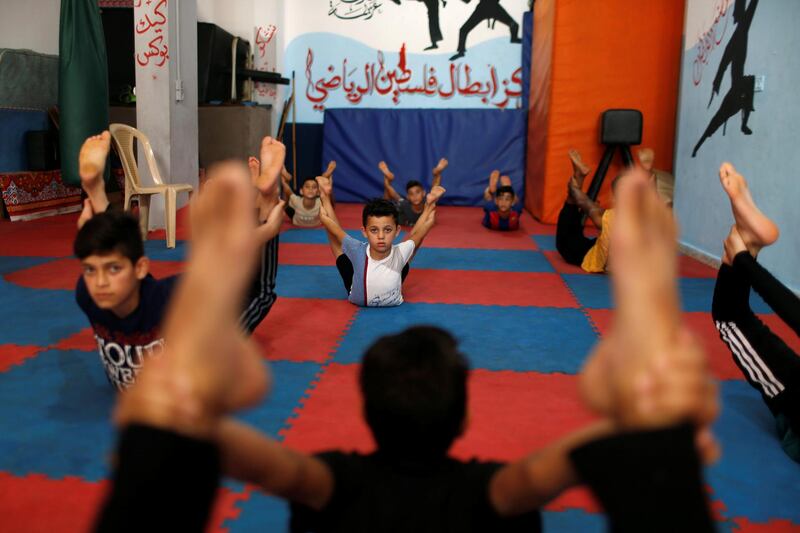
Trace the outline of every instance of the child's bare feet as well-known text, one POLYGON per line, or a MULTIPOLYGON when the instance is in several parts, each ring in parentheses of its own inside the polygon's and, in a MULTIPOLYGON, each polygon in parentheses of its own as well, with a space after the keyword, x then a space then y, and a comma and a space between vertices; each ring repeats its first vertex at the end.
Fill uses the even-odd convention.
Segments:
POLYGON ((390 182, 394 180, 395 176, 389 169, 385 161, 379 161, 378 167, 384 176, 384 178, 390 182))
POLYGON ((331 178, 336 168, 337 164, 335 160, 333 160, 328 163, 326 170, 323 172, 322 176, 329 178, 331 178))
POLYGON ((506 175, 502 175, 504 176, 500 176, 499 182, 500 186, 512 186, 512 182, 510 177, 506 175))
POLYGON ((723 243, 724 249, 724 253, 722 258, 722 262, 728 265, 732 265, 733 260, 740 252, 747 251, 755 257, 760 249, 751 250, 747 247, 738 230, 736 225, 733 225, 729 234, 723 243))
POLYGON ((654 162, 654 151, 650 148, 643 148, 637 151, 637 155, 639 162, 643 169, 649 172, 652 171, 654 162))
POLYGON ((139 421, 180 430, 183 423, 187 433, 205 435, 212 433, 219 415, 240 408, 252 405, 262 397, 269 385, 266 369, 252 341, 245 338, 238 324, 241 302, 252 275, 257 254, 256 228, 252 210, 252 188, 246 179, 248 170, 241 164, 227 162, 209 169, 209 181, 192 202, 192 222, 197 225, 186 270, 173 297, 164 326, 165 356, 148 361, 137 380, 137 385, 121 396, 115 415, 116 421, 121 424, 139 421))
POLYGON ((255 184, 262 194, 267 195, 275 193, 278 178, 284 165, 286 150, 284 145, 276 139, 268 136, 263 139, 261 144, 260 155, 261 172, 255 184))
POLYGON ((79 153, 79 172, 82 187, 88 196, 95 213, 104 212, 108 205, 108 201, 105 192, 105 184, 103 178, 103 174, 110 147, 110 133, 106 130, 100 134, 87 138, 83 144, 79 153))
POLYGON ((492 195, 496 193, 497 185, 500 178, 500 170, 493 170, 490 175, 489 182, 489 191, 492 195))
POLYGON ((432 170, 433 175, 441 174, 447 167, 449 163, 447 159, 443 158, 441 158, 437 164, 432 170))
POLYGON ((446 191, 445 187, 439 186, 433 186, 429 192, 426 197, 426 202, 429 204, 433 204, 437 202, 446 191))
POLYGON ((779 230, 775 223, 763 214, 756 206, 749 191, 745 178, 739 174, 731 163, 726 162, 721 165, 719 172, 720 181, 725 191, 729 197, 739 234, 752 253, 775 242, 779 236, 779 230))
POLYGON ((260 161, 255 156, 250 156, 248 159, 248 166, 250 171, 251 183, 255 186, 258 180, 260 173, 260 161))
POLYGON ((332 192, 332 181, 330 178, 323 176, 317 176, 316 179, 321 193, 330 196, 332 192))
POLYGON ((585 164, 582 160, 579 152, 572 148, 568 153, 573 169, 573 174, 570 180, 570 185, 581 189, 583 185, 583 181, 590 171, 590 167, 585 164))

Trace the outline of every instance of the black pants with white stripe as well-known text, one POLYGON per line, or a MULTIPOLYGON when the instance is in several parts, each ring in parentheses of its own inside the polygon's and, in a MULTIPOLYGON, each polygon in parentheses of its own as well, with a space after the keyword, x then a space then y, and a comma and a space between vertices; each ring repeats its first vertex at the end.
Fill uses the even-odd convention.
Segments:
POLYGON ((733 266, 722 264, 718 274, 712 305, 712 317, 723 341, 728 345, 737 364, 750 384, 761 393, 766 403, 775 416, 782 415, 795 435, 800 435, 800 357, 766 326, 754 313, 749 305, 750 289, 754 289, 787 325, 800 335, 800 299, 760 265, 745 251, 734 257, 733 266))
POLYGON ((260 262, 246 299, 240 322, 244 330, 251 334, 267 315, 277 298, 275 290, 278 265, 279 234, 262 246, 260 257, 260 262))

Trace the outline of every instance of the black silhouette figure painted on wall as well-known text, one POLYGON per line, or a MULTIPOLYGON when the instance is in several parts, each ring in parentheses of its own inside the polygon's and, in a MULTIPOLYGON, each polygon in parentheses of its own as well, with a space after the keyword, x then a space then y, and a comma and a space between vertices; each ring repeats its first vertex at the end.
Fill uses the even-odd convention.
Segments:
MULTIPOLYGON (((450 58, 451 61, 464 57, 466 50, 466 42, 468 34, 480 23, 484 20, 498 21, 509 27, 512 43, 520 43, 521 40, 518 35, 519 29, 519 25, 505 10, 500 4, 500 0, 480 0, 474 12, 462 26, 459 32, 459 39, 457 53, 450 58)), ((471 0, 463 0, 466 4, 471 0)), ((494 27, 494 22, 491 22, 491 27, 494 27)))
MULTIPOLYGON (((428 26, 431 44, 423 50, 430 50, 438 48, 438 42, 442 40, 443 36, 440 28, 439 19, 439 2, 441 1, 443 9, 447 5, 446 0, 416 0, 420 2, 423 2, 427 10, 428 18, 428 26)), ((393 0, 396 4, 400 5, 402 1, 398 0, 393 0)))
POLYGON ((752 131, 747 124, 750 114, 754 110, 753 105, 755 79, 754 75, 744 75, 744 68, 747 54, 749 29, 759 0, 751 0, 746 7, 746 0, 736 0, 733 13, 733 17, 736 28, 725 49, 712 85, 712 92, 708 107, 719 92, 726 69, 730 65, 731 70, 731 86, 728 92, 724 97, 718 110, 711 120, 692 152, 692 157, 695 157, 701 145, 732 117, 738 113, 742 112, 741 131, 746 135, 751 135, 752 131))

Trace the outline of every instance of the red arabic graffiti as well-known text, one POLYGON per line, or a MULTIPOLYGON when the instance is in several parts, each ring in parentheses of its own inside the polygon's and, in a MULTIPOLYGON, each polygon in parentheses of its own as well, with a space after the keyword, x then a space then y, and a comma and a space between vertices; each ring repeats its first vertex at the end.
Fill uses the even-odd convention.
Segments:
POLYGON ((276 25, 270 25, 265 28, 260 26, 257 29, 255 41, 258 48, 260 57, 265 57, 266 47, 274 37, 277 31, 276 25))
MULTIPOLYGON (((168 45, 165 41, 164 27, 167 22, 167 18, 163 11, 167 6, 167 0, 160 0, 150 11, 145 13, 143 18, 139 19, 135 27, 136 33, 151 38, 147 45, 148 49, 143 53, 137 53, 136 57, 137 63, 141 66, 145 66, 149 65, 152 58, 156 67, 163 67, 169 58, 169 50, 168 45)), ((153 0, 143 0, 146 5, 152 7, 153 0)), ((136 7, 141 7, 142 0, 137 0, 136 7)))
POLYGON ((693 82, 696 87, 700 84, 705 66, 707 65, 712 51, 723 41, 727 30, 729 17, 726 16, 729 7, 733 0, 716 0, 714 6, 714 19, 710 28, 704 33, 697 38, 697 54, 693 62, 693 82))
POLYGON ((391 95, 394 104, 398 105, 403 94, 449 99, 457 95, 463 97, 479 97, 482 103, 502 109, 506 108, 512 100, 518 100, 522 94, 522 67, 516 69, 508 79, 499 80, 496 67, 490 64, 487 78, 483 81, 473 78, 473 69, 469 64, 451 63, 447 72, 440 82, 436 69, 425 64, 421 72, 421 82, 413 82, 414 72, 407 66, 405 43, 400 49, 397 67, 387 69, 383 52, 377 51, 377 62, 365 63, 362 69, 358 67, 349 68, 347 58, 343 59, 340 72, 332 64, 327 67, 327 75, 315 80, 312 70, 314 59, 313 50, 309 48, 306 61, 306 97, 312 104, 314 110, 324 111, 324 103, 334 91, 342 90, 348 102, 354 105, 359 104, 365 96, 377 95, 384 96, 391 95), (355 75, 360 69, 364 76, 356 82, 355 75))

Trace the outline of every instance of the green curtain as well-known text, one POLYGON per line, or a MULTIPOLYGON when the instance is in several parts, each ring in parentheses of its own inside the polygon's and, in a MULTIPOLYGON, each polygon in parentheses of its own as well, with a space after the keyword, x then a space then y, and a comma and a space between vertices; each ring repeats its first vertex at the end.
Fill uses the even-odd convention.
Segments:
MULTIPOLYGON (((59 98, 60 120, 60 146, 62 178, 65 183, 79 186, 78 157, 80 148, 86 137, 99 133, 108 128, 108 84, 107 61, 103 29, 97 0, 61 0, 59 51, 59 98)), ((109 178, 109 165, 105 166, 105 180, 109 178)))

